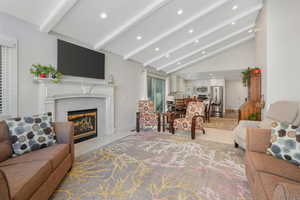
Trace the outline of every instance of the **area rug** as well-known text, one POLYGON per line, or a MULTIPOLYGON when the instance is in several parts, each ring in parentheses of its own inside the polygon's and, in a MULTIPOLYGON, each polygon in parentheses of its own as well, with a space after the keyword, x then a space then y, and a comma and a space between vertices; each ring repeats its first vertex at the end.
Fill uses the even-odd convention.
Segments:
POLYGON ((115 142, 105 147, 81 156, 76 160, 73 168, 58 189, 50 199, 55 200, 149 200, 248 200, 252 199, 249 191, 249 187, 245 176, 243 160, 243 151, 234 148, 230 145, 200 140, 193 141, 180 136, 176 136, 167 134, 149 133, 139 133, 141 134, 132 135, 115 142))
POLYGON ((238 124, 238 119, 226 118, 212 118, 214 117, 210 118, 210 122, 208 123, 209 122, 204 123, 204 127, 207 128, 213 128, 227 130, 233 130, 238 124))

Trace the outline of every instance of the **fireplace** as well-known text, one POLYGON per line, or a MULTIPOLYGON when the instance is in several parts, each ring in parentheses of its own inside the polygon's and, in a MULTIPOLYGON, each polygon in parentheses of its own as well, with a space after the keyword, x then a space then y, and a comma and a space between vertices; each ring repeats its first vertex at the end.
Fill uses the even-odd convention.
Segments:
POLYGON ((97 109, 86 109, 88 110, 83 110, 69 111, 67 116, 68 120, 68 121, 72 121, 74 124, 74 139, 75 143, 81 142, 92 138, 97 137, 97 109))

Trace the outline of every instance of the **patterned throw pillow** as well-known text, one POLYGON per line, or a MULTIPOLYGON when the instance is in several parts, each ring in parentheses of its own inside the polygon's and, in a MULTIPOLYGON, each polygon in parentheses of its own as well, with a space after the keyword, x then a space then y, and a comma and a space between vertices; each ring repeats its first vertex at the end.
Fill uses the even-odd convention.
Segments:
POLYGON ((278 158, 286 160, 298 166, 300 166, 300 127, 295 126, 277 122, 272 122, 271 146, 268 148, 267 153, 269 153, 274 156, 278 158))
POLYGON ((43 148, 53 145, 56 141, 55 140, 55 136, 52 125, 52 113, 45 113, 40 115, 35 115, 31 117, 21 117, 5 120, 9 128, 9 132, 13 150, 15 155, 20 155, 43 148))

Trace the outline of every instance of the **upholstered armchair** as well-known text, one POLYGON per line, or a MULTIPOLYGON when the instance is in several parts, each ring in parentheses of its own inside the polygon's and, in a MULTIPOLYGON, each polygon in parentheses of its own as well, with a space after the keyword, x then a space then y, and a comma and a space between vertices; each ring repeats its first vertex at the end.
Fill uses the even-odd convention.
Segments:
POLYGON ((161 132, 160 131, 160 113, 156 113, 154 109, 154 104, 152 101, 148 100, 140 100, 138 103, 138 111, 136 115, 136 131, 139 132, 141 128, 145 130, 146 129, 153 129, 157 128, 157 131, 161 132))
POLYGON ((272 121, 276 121, 287 124, 292 124, 296 126, 300 126, 300 102, 298 101, 278 101, 272 104, 271 104, 268 110, 264 115, 264 117, 262 121, 255 121, 243 120, 239 121, 239 125, 233 130, 234 136, 235 147, 237 148, 240 147, 244 149, 248 148, 247 147, 246 144, 247 128, 252 128, 271 129, 271 127, 272 121))
POLYGON ((191 131, 191 138, 195 140, 195 133, 196 129, 202 131, 205 135, 205 131, 203 127, 203 124, 205 116, 204 117, 205 111, 205 104, 202 102, 195 101, 197 102, 189 102, 188 106, 187 107, 186 114, 184 118, 180 118, 174 119, 174 117, 171 117, 171 133, 174 134, 176 130, 180 130, 191 131))

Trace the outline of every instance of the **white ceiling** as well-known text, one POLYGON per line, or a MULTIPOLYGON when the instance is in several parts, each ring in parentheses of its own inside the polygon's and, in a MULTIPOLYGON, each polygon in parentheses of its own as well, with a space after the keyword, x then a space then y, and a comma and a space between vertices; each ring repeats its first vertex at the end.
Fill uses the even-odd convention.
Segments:
POLYGON ((40 31, 48 32, 52 31, 72 38, 82 42, 97 50, 102 49, 122 56, 126 59, 131 59, 149 66, 171 73, 207 58, 215 55, 232 47, 255 37, 255 33, 248 33, 250 29, 254 28, 257 16, 262 6, 262 0, 164 0, 51 0, 28 0, 24 1, 16 0, 0 0, 0 12, 4 12, 39 26, 40 31), (101 19, 99 15, 104 12, 108 15, 106 19, 101 19), (184 12, 180 15, 176 14, 179 9, 184 12), (137 40, 137 36, 142 36, 142 40, 137 40), (232 8, 237 5, 237 10, 232 8), (188 33, 192 29, 194 33, 188 33), (159 51, 154 50, 159 47, 159 51))
POLYGON ((242 76, 242 71, 244 70, 228 70, 224 71, 219 71, 203 72, 199 72, 191 74, 189 73, 179 75, 186 80, 201 80, 216 79, 233 80, 241 80, 242 76))

